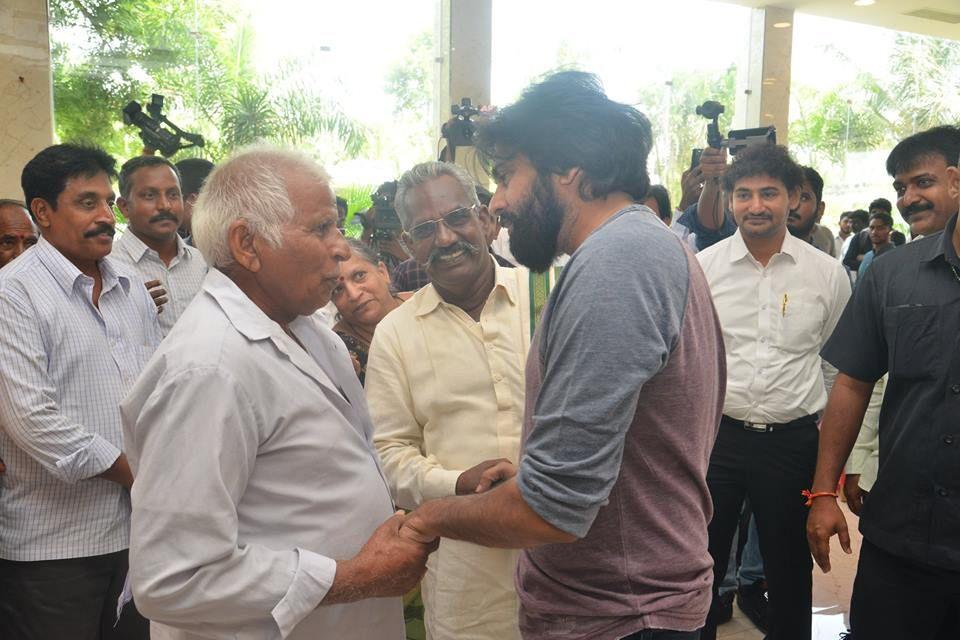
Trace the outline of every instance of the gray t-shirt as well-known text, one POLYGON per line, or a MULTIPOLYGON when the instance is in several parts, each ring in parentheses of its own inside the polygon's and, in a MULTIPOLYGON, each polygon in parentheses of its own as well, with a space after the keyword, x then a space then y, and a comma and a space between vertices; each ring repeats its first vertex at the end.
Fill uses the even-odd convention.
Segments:
POLYGON ((544 545, 523 551, 518 564, 517 583, 521 605, 520 626, 525 638, 619 638, 639 630, 653 628, 691 631, 702 627, 709 607, 712 562, 707 549, 707 525, 713 512, 705 476, 721 413, 726 377, 722 336, 706 280, 694 256, 646 207, 634 206, 617 213, 591 235, 571 257, 549 299, 528 360, 524 442, 517 482, 526 503, 549 523, 581 538, 572 544, 544 545))

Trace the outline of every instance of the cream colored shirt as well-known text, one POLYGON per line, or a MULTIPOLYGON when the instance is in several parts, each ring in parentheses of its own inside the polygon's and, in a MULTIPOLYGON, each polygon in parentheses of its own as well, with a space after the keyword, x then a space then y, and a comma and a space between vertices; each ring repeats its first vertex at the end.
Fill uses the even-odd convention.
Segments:
POLYGON ((735 419, 765 424, 785 423, 820 411, 825 407, 828 389, 837 373, 820 359, 820 350, 833 331, 851 294, 851 288, 842 264, 811 245, 786 234, 780 252, 774 255, 764 268, 749 252, 739 230, 734 235, 697 254, 708 280, 723 332, 727 358, 727 390, 723 413, 735 419))
MULTIPOLYGON (((465 470, 485 460, 503 457, 518 463, 524 402, 524 366, 530 339, 529 271, 522 269, 496 267, 496 283, 477 322, 460 308, 444 302, 431 284, 423 288, 379 323, 370 348, 365 387, 376 430, 374 440, 395 499, 399 507, 411 509, 428 500, 454 495, 457 478, 465 470)), ((516 552, 443 539, 438 551, 431 556, 423 586, 426 626, 431 640, 519 640, 518 607, 514 584, 516 552)))

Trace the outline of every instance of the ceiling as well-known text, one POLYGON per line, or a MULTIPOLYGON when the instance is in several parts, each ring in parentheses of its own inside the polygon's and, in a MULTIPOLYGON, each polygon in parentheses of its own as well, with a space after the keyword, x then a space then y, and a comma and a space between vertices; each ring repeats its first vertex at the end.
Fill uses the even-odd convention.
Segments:
POLYGON ((872 6, 855 6, 852 0, 720 0, 744 6, 757 7, 774 6, 825 17, 840 19, 943 38, 960 40, 960 0, 876 0, 872 6), (929 17, 906 15, 918 12, 929 17))

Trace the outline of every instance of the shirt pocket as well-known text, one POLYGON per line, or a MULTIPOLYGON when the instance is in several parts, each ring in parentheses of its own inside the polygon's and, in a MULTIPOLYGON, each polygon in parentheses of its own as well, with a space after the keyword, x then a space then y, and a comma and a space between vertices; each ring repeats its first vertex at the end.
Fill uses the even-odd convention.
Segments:
POLYGON ((887 308, 884 315, 885 329, 888 339, 888 351, 889 369, 891 376, 898 378, 932 378, 936 376, 943 360, 939 346, 940 316, 940 307, 929 305, 901 305, 887 308))
POLYGON ((776 298, 773 310, 774 320, 773 325, 777 330, 775 343, 781 351, 793 353, 806 353, 812 350, 819 351, 820 339, 823 322, 823 307, 817 304, 813 297, 803 292, 782 294, 776 298))

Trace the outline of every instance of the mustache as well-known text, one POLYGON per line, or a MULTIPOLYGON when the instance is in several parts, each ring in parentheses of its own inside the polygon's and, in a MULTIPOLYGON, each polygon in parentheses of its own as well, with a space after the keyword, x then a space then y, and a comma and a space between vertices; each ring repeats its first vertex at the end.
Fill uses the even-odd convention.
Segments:
POLYGON ((479 253, 479 249, 471 244, 461 240, 452 245, 445 247, 439 247, 433 250, 430 255, 427 262, 428 266, 432 265, 438 260, 448 255, 456 253, 461 250, 470 255, 475 255, 479 253))
POLYGON ((157 214, 153 216, 149 219, 149 223, 154 223, 163 221, 168 220, 173 221, 179 223, 178 218, 170 212, 165 211, 157 214))
POLYGON ((913 214, 933 209, 933 204, 929 202, 919 202, 911 204, 904 208, 903 213, 905 218, 909 219, 913 214))
POLYGON ((106 223, 102 223, 84 233, 83 238, 92 238, 102 234, 108 234, 111 238, 115 236, 115 229, 113 226, 106 223))

